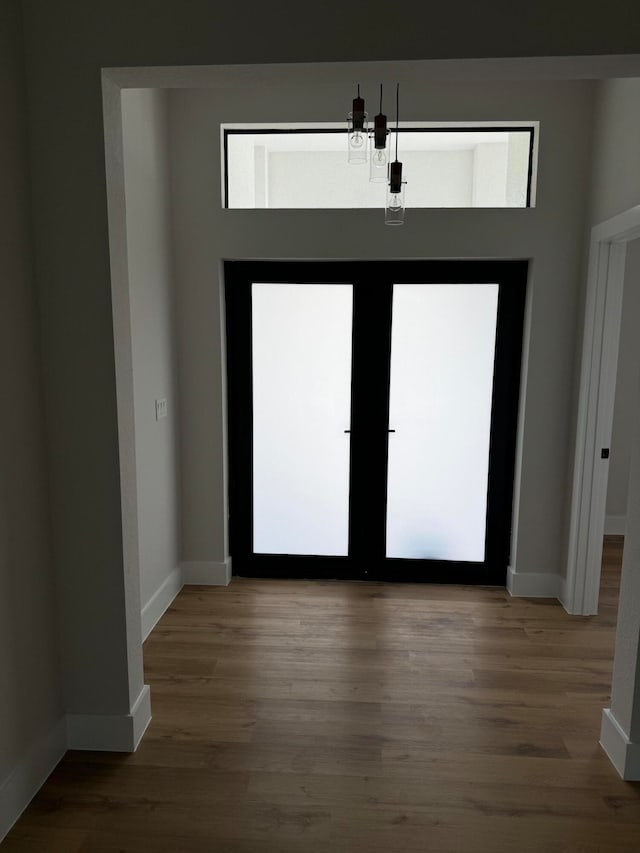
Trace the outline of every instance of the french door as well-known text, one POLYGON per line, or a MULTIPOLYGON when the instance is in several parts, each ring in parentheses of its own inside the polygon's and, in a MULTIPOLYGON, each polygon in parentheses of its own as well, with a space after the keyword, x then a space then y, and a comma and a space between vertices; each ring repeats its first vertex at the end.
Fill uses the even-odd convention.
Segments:
POLYGON ((247 576, 372 579, 504 585, 509 557, 516 430, 527 262, 523 261, 229 262, 225 264, 228 387, 230 543, 234 574, 247 576))

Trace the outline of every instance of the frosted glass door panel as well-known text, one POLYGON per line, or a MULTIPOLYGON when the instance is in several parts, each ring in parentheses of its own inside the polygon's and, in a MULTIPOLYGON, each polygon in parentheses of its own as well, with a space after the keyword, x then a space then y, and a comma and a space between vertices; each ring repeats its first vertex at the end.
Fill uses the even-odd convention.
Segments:
POLYGON ((347 556, 348 549, 350 436, 344 432, 350 427, 352 325, 353 287, 346 284, 277 284, 255 283, 252 288, 253 452, 253 533, 255 553, 338 556, 347 556))
POLYGON ((480 562, 484 560, 490 432, 498 291, 498 284, 394 285, 390 393, 390 428, 396 431, 389 436, 387 527, 387 557, 480 562))

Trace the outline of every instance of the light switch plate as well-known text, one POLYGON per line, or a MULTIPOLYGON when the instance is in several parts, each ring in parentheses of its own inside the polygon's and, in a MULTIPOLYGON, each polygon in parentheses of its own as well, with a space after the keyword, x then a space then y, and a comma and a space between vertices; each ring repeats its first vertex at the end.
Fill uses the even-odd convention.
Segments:
POLYGON ((159 421, 159 420, 167 417, 167 398, 155 399, 155 404, 156 420, 159 421))

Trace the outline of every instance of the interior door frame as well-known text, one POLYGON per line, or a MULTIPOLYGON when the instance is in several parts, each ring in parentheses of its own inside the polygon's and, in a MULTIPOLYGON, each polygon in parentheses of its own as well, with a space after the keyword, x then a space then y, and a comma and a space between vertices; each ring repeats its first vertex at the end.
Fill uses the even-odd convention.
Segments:
POLYGON ((602 451, 610 448, 615 400, 615 393, 627 243, 640 237, 640 204, 595 226, 591 233, 582 354, 567 565, 561 600, 566 610, 573 615, 595 615, 598 611, 599 592, 609 467, 608 458, 603 458, 602 451))
MULTIPOLYGON (((224 266, 226 307, 229 439, 229 532, 234 574, 256 577, 308 577, 505 585, 510 549, 521 357, 528 264, 527 260, 293 261, 226 261, 224 266), (354 283, 354 305, 358 294, 376 287, 405 283, 497 283, 499 287, 489 457, 489 474, 485 558, 484 563, 409 559, 363 559, 359 553, 348 557, 301 557, 293 555, 255 555, 252 549, 252 483, 251 286, 253 282, 296 283, 354 283)), ((388 402, 391 316, 389 312, 387 337, 380 348, 387 367, 378 364, 378 382, 388 402)), ((354 375, 357 354, 356 329, 354 324, 354 375)), ((350 488, 350 532, 354 519, 350 488)), ((356 401, 352 390, 352 418, 356 416, 356 401)), ((386 472, 387 431, 385 427, 384 468, 386 472)), ((351 473, 355 466, 353 440, 351 447, 351 473)), ((383 505, 386 514, 386 473, 383 505)))

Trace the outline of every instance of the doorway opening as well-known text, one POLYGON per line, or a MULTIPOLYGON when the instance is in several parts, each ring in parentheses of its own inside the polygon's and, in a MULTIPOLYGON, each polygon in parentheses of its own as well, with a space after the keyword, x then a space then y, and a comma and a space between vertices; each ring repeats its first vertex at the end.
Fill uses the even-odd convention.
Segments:
POLYGON ((519 382, 527 266, 526 261, 232 262, 225 263, 229 407, 230 541, 234 573, 247 576, 364 579, 505 585, 509 555, 519 382))
POLYGON ((636 321, 640 313, 640 238, 628 243, 625 258, 619 341, 607 486, 602 563, 599 587, 598 613, 613 618, 614 626, 618 603, 616 595, 619 588, 627 520, 628 500, 633 439, 637 433, 639 416, 640 358, 640 340, 636 333, 636 321))
MULTIPOLYGON (((614 413, 624 287, 628 245, 640 237, 640 206, 636 206, 592 228, 583 346, 569 544, 567 569, 562 602, 569 613, 580 615, 595 615, 598 609, 609 472, 609 464, 614 413)), ((637 387, 633 415, 637 418, 637 387)))

